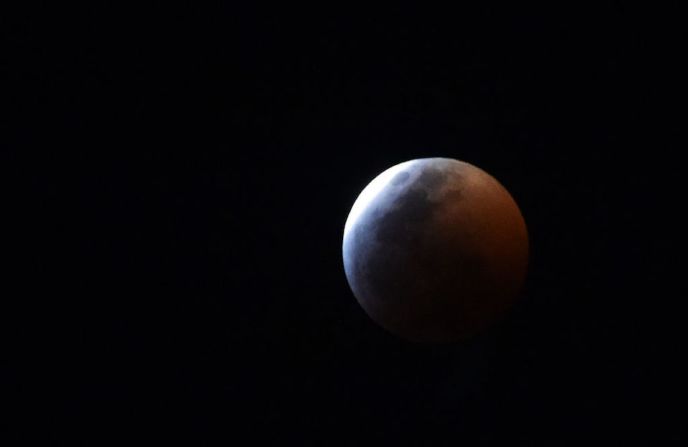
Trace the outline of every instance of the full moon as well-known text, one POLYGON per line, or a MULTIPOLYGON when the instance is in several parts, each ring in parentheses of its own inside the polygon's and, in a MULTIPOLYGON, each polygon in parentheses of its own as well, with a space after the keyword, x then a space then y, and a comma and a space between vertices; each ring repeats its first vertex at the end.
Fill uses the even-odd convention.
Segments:
POLYGON ((407 340, 421 342, 442 342, 463 340, 484 331, 502 318, 512 305, 524 281, 528 258, 528 235, 523 216, 511 195, 495 178, 479 168, 468 163, 448 158, 423 158, 400 163, 382 172, 365 187, 354 203, 345 224, 343 239, 343 258, 346 277, 355 297, 367 314, 378 324, 390 332, 407 340))

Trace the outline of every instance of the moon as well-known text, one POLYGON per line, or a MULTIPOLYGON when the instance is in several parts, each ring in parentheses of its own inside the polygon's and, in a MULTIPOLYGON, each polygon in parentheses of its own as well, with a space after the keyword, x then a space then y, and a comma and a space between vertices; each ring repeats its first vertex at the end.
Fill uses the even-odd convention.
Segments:
POLYGON ((484 331, 501 319, 513 304, 523 284, 526 275, 528 256, 528 235, 525 222, 517 204, 507 190, 493 177, 479 168, 463 161, 447 158, 421 158, 400 163, 382 172, 365 187, 353 204, 345 224, 342 249, 345 274, 353 294, 366 313, 378 324, 393 334, 413 342, 443 342, 464 340, 484 331))

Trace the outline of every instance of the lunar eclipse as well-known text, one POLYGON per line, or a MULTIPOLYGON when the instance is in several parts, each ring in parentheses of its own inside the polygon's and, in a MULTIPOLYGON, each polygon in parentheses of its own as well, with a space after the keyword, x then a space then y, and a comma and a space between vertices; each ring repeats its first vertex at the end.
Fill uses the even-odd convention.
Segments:
POLYGON ((423 158, 400 163, 384 171, 368 184, 355 201, 345 225, 343 241, 343 259, 346 276, 354 295, 364 310, 376 323, 399 337, 418 342, 439 342, 463 340, 483 331, 500 319, 511 306, 523 284, 527 268, 528 250, 528 236, 523 216, 511 195, 494 177, 469 163, 447 158, 423 158))

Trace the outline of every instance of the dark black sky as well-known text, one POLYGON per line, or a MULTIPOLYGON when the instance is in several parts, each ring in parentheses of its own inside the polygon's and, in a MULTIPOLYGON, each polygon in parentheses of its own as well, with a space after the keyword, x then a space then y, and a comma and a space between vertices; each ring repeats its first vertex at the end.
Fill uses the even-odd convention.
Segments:
POLYGON ((684 118, 681 30, 675 12, 598 6, 592 10, 471 7, 458 11, 299 9, 240 10, 229 2, 211 7, 159 5, 148 9, 102 4, 85 9, 45 6, 3 16, 5 106, 9 112, 2 128, 9 168, 5 220, 10 223, 6 301, 10 436, 20 441, 39 434, 64 445, 98 445, 108 440, 187 441, 189 445, 270 441, 280 445, 317 441, 320 445, 593 445, 606 439, 613 446, 636 440, 666 445, 683 437, 681 357, 684 337, 679 286, 684 255, 679 246, 682 174, 676 154, 684 118), (503 325, 466 344, 432 346, 411 344, 391 337, 367 318, 347 288, 340 253, 344 221, 357 194, 378 172, 404 160, 429 156, 456 157, 489 171, 509 189, 521 207, 531 234, 531 266, 524 296, 503 325))

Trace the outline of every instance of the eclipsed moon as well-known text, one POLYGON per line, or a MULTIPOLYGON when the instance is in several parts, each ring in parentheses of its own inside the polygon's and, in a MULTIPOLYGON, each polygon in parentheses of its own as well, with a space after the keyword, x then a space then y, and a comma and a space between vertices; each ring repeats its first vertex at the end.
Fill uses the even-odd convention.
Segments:
POLYGON ((377 323, 392 333, 412 341, 452 341, 464 339, 482 331, 500 319, 513 303, 525 278, 528 256, 528 236, 523 216, 511 195, 497 180, 479 168, 464 162, 447 158, 423 158, 398 164, 381 173, 364 188, 353 205, 345 225, 343 241, 343 258, 346 277, 355 297, 368 315, 377 323))

